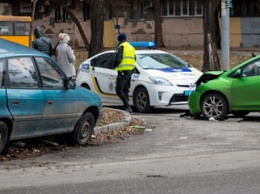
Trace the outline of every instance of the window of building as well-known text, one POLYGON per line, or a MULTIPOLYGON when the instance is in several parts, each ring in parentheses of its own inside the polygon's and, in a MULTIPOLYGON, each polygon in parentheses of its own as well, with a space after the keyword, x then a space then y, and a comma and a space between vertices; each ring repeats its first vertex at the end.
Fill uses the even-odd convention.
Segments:
POLYGON ((57 22, 61 21, 62 18, 61 13, 61 7, 58 5, 56 5, 55 12, 55 21, 57 22))
POLYGON ((112 20, 113 17, 112 8, 111 4, 110 4, 104 8, 106 9, 105 13, 105 20, 112 20))
POLYGON ((138 3, 138 19, 143 19, 144 5, 144 4, 143 0, 139 0, 138 3))
POLYGON ((196 16, 202 16, 202 0, 162 0, 161 2, 162 16, 175 17, 179 17, 196 16))
MULTIPOLYGON (((65 9, 61 6, 58 4, 56 4, 55 11, 55 21, 58 22, 65 22, 69 20, 69 16, 65 9)), ((66 7, 71 8, 75 7, 75 1, 73 0, 66 0, 66 7)))
POLYGON ((83 15, 84 21, 89 20, 90 20, 90 7, 89 3, 84 2, 83 9, 83 15))
POLYGON ((259 0, 233 0, 232 2, 232 6, 230 10, 230 16, 233 17, 260 17, 260 4, 259 0))
POLYGON ((47 7, 49 6, 44 5, 46 4, 40 3, 38 2, 36 5, 35 17, 34 15, 35 19, 42 19, 43 18, 45 13, 47 13, 47 7))
POLYGON ((21 1, 20 3, 19 1, 19 15, 22 16, 31 16, 32 14, 32 3, 30 2, 25 2, 21 1))
POLYGON ((129 6, 128 17, 130 20, 134 20, 134 1, 132 0, 129 1, 129 6))

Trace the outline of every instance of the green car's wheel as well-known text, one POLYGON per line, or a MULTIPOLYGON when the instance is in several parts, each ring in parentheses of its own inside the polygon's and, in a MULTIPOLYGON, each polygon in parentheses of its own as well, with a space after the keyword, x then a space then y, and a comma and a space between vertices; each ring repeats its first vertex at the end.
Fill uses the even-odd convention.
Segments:
POLYGON ((7 143, 8 139, 8 129, 5 123, 1 122, 0 123, 0 154, 1 154, 5 147, 7 143))
POLYGON ((137 111, 142 113, 146 113, 152 110, 153 106, 152 108, 150 105, 149 95, 146 89, 142 87, 140 88, 139 88, 135 91, 134 98, 134 104, 137 111))
POLYGON ((221 94, 217 93, 210 93, 208 94, 202 98, 201 105, 201 110, 203 115, 206 119, 213 118, 217 120, 223 120, 227 117, 228 111, 228 104, 226 100, 221 94))
POLYGON ((95 120, 93 114, 89 112, 86 112, 81 118, 77 124, 74 131, 73 130, 72 143, 75 144, 82 145, 86 145, 89 139, 90 139, 94 129, 95 124, 95 120))

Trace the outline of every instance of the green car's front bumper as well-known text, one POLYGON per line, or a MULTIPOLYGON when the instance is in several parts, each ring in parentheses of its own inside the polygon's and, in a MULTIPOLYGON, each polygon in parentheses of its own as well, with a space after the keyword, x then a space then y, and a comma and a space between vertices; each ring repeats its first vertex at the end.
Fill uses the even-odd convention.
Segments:
POLYGON ((188 103, 190 111, 191 114, 195 116, 200 114, 201 112, 200 104, 201 94, 196 91, 195 91, 191 93, 189 97, 188 103))

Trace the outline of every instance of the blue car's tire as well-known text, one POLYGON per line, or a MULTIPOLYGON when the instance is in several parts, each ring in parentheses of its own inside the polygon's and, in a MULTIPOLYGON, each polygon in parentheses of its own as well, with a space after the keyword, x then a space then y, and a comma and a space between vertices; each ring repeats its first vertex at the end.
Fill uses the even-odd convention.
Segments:
POLYGON ((72 141, 73 144, 84 145, 86 145, 90 138, 93 133, 95 124, 95 120, 93 114, 89 112, 86 112, 81 118, 77 124, 73 132, 72 141))
POLYGON ((7 143, 8 139, 8 129, 5 123, 1 122, 0 123, 0 154, 1 154, 5 147, 7 143))
POLYGON ((218 93, 214 92, 212 93, 210 93, 204 96, 201 101, 201 111, 203 115, 206 119, 213 118, 217 120, 223 120, 227 117, 228 111, 228 105, 227 101, 224 96, 218 93))

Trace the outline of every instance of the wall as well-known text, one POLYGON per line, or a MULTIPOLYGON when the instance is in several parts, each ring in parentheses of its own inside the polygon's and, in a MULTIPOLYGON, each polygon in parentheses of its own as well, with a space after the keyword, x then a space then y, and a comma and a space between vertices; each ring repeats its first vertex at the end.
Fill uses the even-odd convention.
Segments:
POLYGON ((196 18, 192 18, 186 17, 188 18, 165 18, 164 17, 162 26, 163 30, 163 37, 165 45, 166 46, 174 47, 177 46, 177 47, 182 46, 203 46, 203 27, 202 18, 200 17, 196 18))
MULTIPOLYGON (((71 42, 72 46, 79 47, 84 47, 83 41, 81 37, 78 29, 74 22, 70 20, 65 22, 55 22, 55 10, 53 6, 51 4, 49 14, 47 14, 43 15, 42 19, 35 19, 34 22, 33 28, 37 27, 35 26, 39 26, 42 28, 44 35, 52 39, 52 40, 55 45, 58 41, 58 34, 61 32, 67 33, 71 38, 71 42)), ((87 37, 89 41, 91 37, 90 26, 90 21, 83 21, 83 14, 82 12, 83 2, 79 2, 73 11, 75 15, 79 20, 87 37)))
POLYGON ((241 35, 241 18, 230 18, 230 22, 229 23, 230 27, 229 32, 230 30, 230 47, 240 47, 242 42, 241 35))
POLYGON ((247 18, 242 18, 241 21, 242 43, 241 47, 260 47, 260 18, 258 17, 249 17, 247 18))
MULTIPOLYGON (((203 46, 203 26, 202 17, 186 17, 184 18, 163 18, 162 26, 163 32, 163 38, 165 46, 169 47, 194 46, 203 46)), ((230 18, 230 47, 260 47, 260 18, 249 17, 247 18, 230 18)), ((52 39, 54 43, 58 42, 58 35, 60 32, 64 32, 70 35, 72 45, 76 47, 85 47, 76 25, 72 21, 56 23, 54 15, 55 15, 53 6, 51 12, 40 19, 35 20, 34 27, 38 26, 42 27, 44 34, 52 39)), ((133 21, 128 20, 125 12, 125 16, 119 19, 119 25, 121 26, 120 33, 126 33, 128 41, 154 41, 154 24, 152 12, 152 8, 145 11, 143 20, 136 19, 133 21)), ((118 32, 114 29, 115 22, 112 20, 105 22, 104 31, 104 47, 115 47, 118 43, 116 39, 118 32)), ((83 2, 79 2, 73 11, 79 20, 88 39, 90 41, 91 36, 90 25, 90 21, 83 21, 83 2)))

